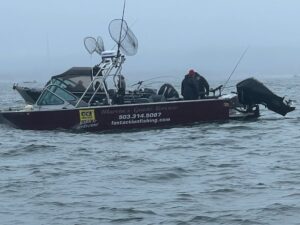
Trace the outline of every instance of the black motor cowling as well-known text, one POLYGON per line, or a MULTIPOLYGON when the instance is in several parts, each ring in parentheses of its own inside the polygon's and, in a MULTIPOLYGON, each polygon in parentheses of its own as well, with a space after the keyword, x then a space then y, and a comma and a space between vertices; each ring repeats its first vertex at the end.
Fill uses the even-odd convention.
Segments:
POLYGON ((261 104, 265 105, 268 109, 273 111, 279 114, 284 116, 289 112, 294 111, 295 107, 290 106, 290 102, 287 102, 283 100, 285 99, 276 95, 265 86, 265 85, 253 78, 249 78, 247 79, 242 81, 237 84, 237 89, 239 102, 242 104, 250 106, 257 104, 261 104))

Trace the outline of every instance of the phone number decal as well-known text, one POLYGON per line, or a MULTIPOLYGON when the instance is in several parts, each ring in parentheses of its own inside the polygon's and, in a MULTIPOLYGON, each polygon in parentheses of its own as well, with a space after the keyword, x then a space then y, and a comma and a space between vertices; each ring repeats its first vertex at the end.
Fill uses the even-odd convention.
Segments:
POLYGON ((153 113, 142 113, 126 114, 122 114, 118 116, 118 119, 121 120, 138 119, 144 119, 153 118, 157 118, 161 117, 162 113, 160 112, 157 112, 153 113))

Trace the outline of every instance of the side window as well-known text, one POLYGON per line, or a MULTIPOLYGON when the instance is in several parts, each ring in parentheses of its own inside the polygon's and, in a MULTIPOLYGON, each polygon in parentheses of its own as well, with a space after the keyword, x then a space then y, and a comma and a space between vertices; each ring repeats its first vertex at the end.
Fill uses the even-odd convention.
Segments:
POLYGON ((58 87, 52 86, 50 90, 58 96, 67 101, 75 101, 76 99, 76 97, 71 94, 63 89, 62 89, 58 87))
POLYGON ((37 105, 59 105, 64 104, 64 101, 59 98, 55 95, 49 91, 47 90, 45 90, 42 95, 38 102, 37 101, 37 105))

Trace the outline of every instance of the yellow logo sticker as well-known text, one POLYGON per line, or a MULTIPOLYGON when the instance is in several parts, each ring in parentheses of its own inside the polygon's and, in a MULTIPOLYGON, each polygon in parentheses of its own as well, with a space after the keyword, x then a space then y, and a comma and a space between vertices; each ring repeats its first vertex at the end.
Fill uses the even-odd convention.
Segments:
POLYGON ((93 110, 81 110, 79 111, 80 115, 80 122, 96 121, 95 120, 95 111, 93 110))

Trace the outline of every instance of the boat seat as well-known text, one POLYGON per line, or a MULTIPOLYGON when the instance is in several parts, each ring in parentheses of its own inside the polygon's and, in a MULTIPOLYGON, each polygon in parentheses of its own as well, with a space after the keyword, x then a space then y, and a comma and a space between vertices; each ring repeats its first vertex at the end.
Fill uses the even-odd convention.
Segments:
POLYGON ((156 94, 152 95, 148 98, 150 102, 161 102, 166 101, 166 98, 162 95, 161 95, 156 94))
POLYGON ((134 103, 150 103, 150 100, 147 98, 138 98, 134 100, 134 103))
MULTIPOLYGON (((86 101, 81 100, 78 105, 78 107, 88 107, 89 106, 88 103, 84 102, 86 101)), ((68 101, 71 105, 75 106, 77 104, 77 100, 75 101, 68 101)))

